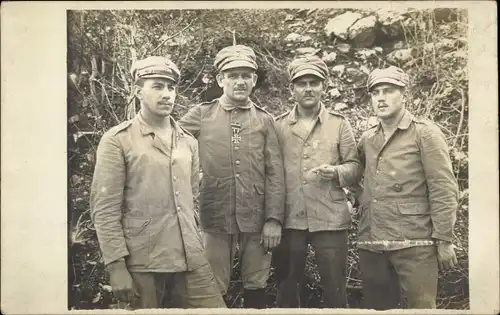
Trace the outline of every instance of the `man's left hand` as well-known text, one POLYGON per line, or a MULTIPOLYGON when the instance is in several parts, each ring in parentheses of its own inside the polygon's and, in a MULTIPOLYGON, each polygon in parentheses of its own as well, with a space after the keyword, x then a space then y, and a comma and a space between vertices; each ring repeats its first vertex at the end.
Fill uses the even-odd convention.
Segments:
POLYGON ((458 264, 458 263, 454 249, 454 245, 450 242, 442 242, 437 245, 437 253, 439 266, 441 270, 449 270, 455 268, 458 264))
POLYGON ((319 178, 325 180, 338 180, 338 171, 337 166, 326 164, 324 164, 316 168, 316 173, 319 178))
POLYGON ((273 249, 278 246, 281 240, 282 229, 281 224, 277 220, 271 219, 264 223, 261 235, 261 243, 264 247, 267 252, 273 249))

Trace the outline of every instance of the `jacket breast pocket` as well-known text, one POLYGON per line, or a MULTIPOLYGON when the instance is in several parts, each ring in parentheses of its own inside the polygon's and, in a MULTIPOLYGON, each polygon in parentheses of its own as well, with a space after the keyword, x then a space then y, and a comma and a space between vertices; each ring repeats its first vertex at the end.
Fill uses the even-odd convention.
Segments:
POLYGON ((430 237, 432 230, 432 225, 430 215, 430 211, 428 203, 398 203, 398 208, 400 215, 399 224, 400 232, 404 238, 409 239, 424 239, 430 237))

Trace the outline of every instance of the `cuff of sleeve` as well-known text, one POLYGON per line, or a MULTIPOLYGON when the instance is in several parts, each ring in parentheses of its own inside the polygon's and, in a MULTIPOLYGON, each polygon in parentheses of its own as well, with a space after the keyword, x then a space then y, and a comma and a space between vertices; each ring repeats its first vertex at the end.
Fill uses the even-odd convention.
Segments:
POLYGON ((275 220, 280 223, 280 225, 284 226, 283 225, 283 219, 278 217, 279 216, 272 215, 270 215, 266 217, 266 222, 273 219, 274 220, 275 220))
POLYGON ((346 184, 345 177, 345 171, 343 166, 339 165, 337 167, 336 165, 337 172, 337 176, 338 182, 340 187, 344 187, 349 186, 346 184))
POLYGON ((129 254, 128 250, 124 249, 115 252, 109 255, 103 255, 104 261, 104 263, 106 266, 115 261, 119 259, 129 255, 129 254))
POLYGON ((436 233, 433 233, 432 236, 432 238, 438 241, 452 242, 453 241, 453 237, 451 236, 444 235, 436 233))

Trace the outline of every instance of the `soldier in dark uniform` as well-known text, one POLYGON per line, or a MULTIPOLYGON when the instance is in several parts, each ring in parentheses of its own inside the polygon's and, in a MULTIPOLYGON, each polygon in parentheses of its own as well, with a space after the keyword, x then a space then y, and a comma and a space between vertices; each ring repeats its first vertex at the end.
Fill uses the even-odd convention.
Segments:
POLYGON ((251 48, 241 45, 225 47, 217 54, 214 64, 218 71, 217 81, 224 94, 218 99, 192 107, 184 117, 180 120, 180 124, 199 140, 201 169, 203 173, 200 194, 200 217, 206 250, 222 294, 227 294, 237 243, 239 243, 239 259, 244 290, 244 308, 266 308, 265 288, 269 275, 271 256, 267 253, 280 243, 284 206, 284 181, 283 162, 273 118, 270 114, 253 103, 249 97, 257 81, 255 55, 251 48))
POLYGON ((361 199, 358 245, 363 284, 364 307, 381 310, 401 307, 400 290, 406 296, 409 308, 436 308, 438 266, 448 270, 457 264, 452 242, 458 204, 458 186, 454 176, 445 138, 440 130, 433 122, 413 116, 405 107, 405 90, 409 83, 409 77, 402 69, 392 66, 385 69, 376 69, 368 76, 367 87, 371 95, 373 109, 378 118, 378 123, 365 131, 359 142, 359 152, 364 170, 363 189, 361 199))
POLYGON ((317 55, 294 59, 289 65, 290 89, 297 103, 292 110, 277 118, 277 129, 284 157, 286 184, 286 205, 282 245, 274 253, 278 285, 277 306, 289 308, 300 306, 298 295, 304 272, 308 243, 312 244, 320 274, 323 293, 324 306, 330 308, 346 308, 346 275, 348 248, 348 232, 351 222, 349 207, 343 188, 358 182, 361 174, 361 169, 352 128, 348 120, 341 115, 326 108, 321 101, 321 97, 326 87, 325 81, 328 77, 328 67, 317 55))

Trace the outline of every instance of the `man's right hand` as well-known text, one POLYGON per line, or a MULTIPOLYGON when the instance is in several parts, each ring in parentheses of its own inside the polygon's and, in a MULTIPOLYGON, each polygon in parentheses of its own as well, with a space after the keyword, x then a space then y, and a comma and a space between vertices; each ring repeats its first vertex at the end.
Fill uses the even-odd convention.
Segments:
POLYGON ((108 268, 110 276, 110 284, 113 290, 115 297, 120 301, 129 303, 133 303, 139 296, 135 286, 132 278, 127 268, 123 259, 120 259, 109 264, 108 268))

